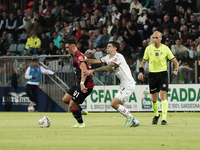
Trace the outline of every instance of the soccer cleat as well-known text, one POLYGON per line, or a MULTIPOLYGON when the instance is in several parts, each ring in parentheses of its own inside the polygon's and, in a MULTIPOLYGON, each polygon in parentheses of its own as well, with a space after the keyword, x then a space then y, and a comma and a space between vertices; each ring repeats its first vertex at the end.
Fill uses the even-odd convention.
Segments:
POLYGON ((87 115, 88 113, 88 111, 84 110, 82 110, 81 113, 83 115, 87 115))
POLYGON ((29 107, 32 107, 36 105, 36 103, 35 102, 31 102, 29 105, 29 107))
POLYGON ((162 120, 161 125, 167 125, 167 121, 166 120, 162 120))
POLYGON ((140 125, 139 121, 136 119, 135 120, 134 118, 133 123, 131 127, 136 127, 140 125))
POLYGON ((157 125, 159 117, 160 117, 160 113, 159 116, 154 116, 153 120, 152 121, 152 125, 157 125))
POLYGON ((78 123, 75 125, 71 127, 74 128, 84 128, 85 126, 85 124, 83 123, 78 123))
POLYGON ((132 118, 127 118, 125 125, 125 127, 131 127, 132 126, 135 119, 134 117, 130 117, 132 118))

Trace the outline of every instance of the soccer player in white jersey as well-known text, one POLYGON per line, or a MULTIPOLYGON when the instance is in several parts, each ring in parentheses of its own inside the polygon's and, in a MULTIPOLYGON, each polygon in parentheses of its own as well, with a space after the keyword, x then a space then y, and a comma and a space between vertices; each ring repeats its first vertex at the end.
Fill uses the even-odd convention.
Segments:
POLYGON ((140 125, 139 121, 133 117, 129 110, 128 109, 124 107, 124 103, 129 99, 130 95, 134 92, 135 88, 135 82, 133 78, 129 67, 125 59, 122 54, 118 53, 117 51, 119 48, 119 43, 115 42, 109 42, 107 46, 107 52, 108 54, 104 57, 100 59, 85 59, 81 57, 80 56, 79 60, 82 61, 92 64, 102 63, 106 63, 107 65, 102 67, 90 70, 85 71, 84 73, 87 75, 89 75, 94 72, 103 72, 113 70, 115 74, 120 80, 120 88, 118 92, 115 96, 111 102, 111 106, 116 110, 118 111, 127 118, 126 122, 125 127, 135 127, 140 125))

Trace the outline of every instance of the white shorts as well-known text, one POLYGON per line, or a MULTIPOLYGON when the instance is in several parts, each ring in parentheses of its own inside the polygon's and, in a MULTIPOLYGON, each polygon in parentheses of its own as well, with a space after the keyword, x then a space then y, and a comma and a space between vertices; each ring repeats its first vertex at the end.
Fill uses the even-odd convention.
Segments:
POLYGON ((129 100, 130 95, 133 94, 134 90, 135 92, 135 84, 130 85, 132 86, 120 87, 120 88, 118 92, 118 93, 114 96, 122 102, 120 103, 124 103, 129 100))

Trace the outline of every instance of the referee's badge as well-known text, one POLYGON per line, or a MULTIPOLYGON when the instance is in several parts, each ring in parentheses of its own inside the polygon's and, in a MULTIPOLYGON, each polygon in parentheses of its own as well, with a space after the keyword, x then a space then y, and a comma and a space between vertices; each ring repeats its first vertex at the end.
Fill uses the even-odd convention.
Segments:
POLYGON ((166 84, 163 84, 163 88, 167 87, 166 86, 166 84))
POLYGON ((158 52, 154 54, 157 56, 160 54, 158 52))

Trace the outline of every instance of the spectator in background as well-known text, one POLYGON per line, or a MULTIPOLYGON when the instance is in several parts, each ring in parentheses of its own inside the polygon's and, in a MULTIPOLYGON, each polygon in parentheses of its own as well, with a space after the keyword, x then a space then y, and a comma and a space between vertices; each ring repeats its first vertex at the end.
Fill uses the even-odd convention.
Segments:
POLYGON ((70 23, 74 21, 73 17, 71 16, 73 15, 67 14, 64 12, 67 11, 63 8, 64 9, 61 9, 60 15, 57 16, 56 20, 59 20, 62 25, 64 22, 66 22, 70 23))
POLYGON ((55 46, 60 49, 60 41, 65 41, 63 37, 58 35, 58 33, 57 32, 53 32, 53 39, 54 37, 53 41, 55 46))
POLYGON ((68 39, 71 35, 72 31, 72 27, 71 24, 70 26, 68 22, 64 22, 63 25, 63 29, 61 31, 61 35, 64 39, 68 39))
POLYGON ((181 6, 179 6, 178 14, 177 15, 179 19, 186 18, 186 13, 185 9, 181 6))
POLYGON ((181 25, 181 24, 179 20, 178 16, 174 16, 172 26, 175 27, 179 32, 181 25))
POLYGON ((6 20, 8 19, 7 14, 6 12, 2 12, 2 15, 0 23, 0 35, 2 35, 2 32, 6 30, 6 20))
POLYGON ((100 4, 98 0, 94 0, 94 1, 91 7, 92 9, 92 14, 93 14, 95 10, 99 10, 99 12, 101 12, 101 8, 102 9, 100 4))
POLYGON ((54 0, 52 9, 51 10, 53 16, 56 17, 59 15, 60 11, 60 7, 58 1, 59 0, 54 0))
POLYGON ((37 53, 37 49, 40 48, 41 44, 41 41, 37 36, 36 32, 31 32, 31 37, 28 38, 26 43, 25 48, 29 51, 27 52, 33 54, 37 53))
POLYGON ((163 5, 165 0, 159 0, 159 3, 155 6, 156 10, 157 13, 159 17, 162 17, 163 15, 162 8, 163 10, 163 5))
MULTIPOLYGON (((186 19, 188 27, 189 26, 191 26, 191 20, 190 16, 194 14, 193 13, 191 9, 192 8, 187 8, 186 15, 185 19, 186 19)), ((192 17, 192 19, 193 19, 193 18, 192 17)))
POLYGON ((81 29, 79 25, 76 25, 75 28, 76 32, 75 39, 77 41, 80 39, 81 35, 81 29))
POLYGON ((54 26, 56 21, 55 22, 55 18, 51 13, 51 11, 47 11, 46 13, 45 22, 45 28, 46 32, 51 32, 52 27, 54 26))
POLYGON ((120 17, 120 20, 126 19, 130 19, 130 15, 131 16, 127 9, 125 8, 124 8, 120 17))
POLYGON ((148 41, 147 40, 143 40, 142 43, 142 47, 143 48, 139 49, 138 54, 139 57, 143 57, 144 55, 145 50, 148 45, 148 41))
POLYGON ((92 42, 90 42, 89 45, 89 49, 85 51, 84 55, 88 58, 93 58, 96 51, 94 48, 94 46, 92 42))
POLYGON ((194 15, 190 15, 191 26, 189 27, 191 27, 190 32, 191 32, 193 26, 199 27, 198 26, 200 25, 198 21, 197 20, 196 16, 194 15))
POLYGON ((86 2, 85 3, 84 1, 82 10, 81 14, 84 15, 88 12, 91 13, 91 10, 88 6, 86 2))
POLYGON ((189 53, 188 51, 184 51, 183 56, 183 57, 179 63, 179 67, 180 66, 178 71, 179 75, 179 84, 186 84, 193 83, 194 77, 194 60, 189 57, 189 53))
POLYGON ((121 14, 123 9, 125 7, 123 2, 122 4, 121 1, 122 0, 116 0, 116 4, 115 5, 117 9, 121 14))
POLYGON ((88 32, 91 30, 95 30, 97 28, 91 24, 91 20, 89 19, 86 20, 85 28, 87 31, 88 32))
POLYGON ((24 15, 23 17, 23 12, 19 9, 17 12, 16 23, 16 27, 14 32, 13 39, 16 43, 17 41, 20 33, 21 34, 24 30, 25 26, 24 15))
POLYGON ((125 41, 121 41, 120 46, 119 53, 120 53, 126 58, 124 59, 131 58, 131 52, 130 48, 126 43, 125 41))
POLYGON ((130 13, 132 9, 135 8, 138 10, 138 15, 141 15, 143 7, 142 8, 141 2, 140 4, 138 0, 132 0, 130 7, 130 13))
POLYGON ((108 0, 108 4, 106 8, 106 12, 107 11, 111 13, 112 13, 112 8, 115 7, 115 3, 114 5, 113 0, 108 0))
POLYGON ((173 54, 175 54, 181 56, 182 55, 184 51, 188 51, 190 50, 186 47, 182 45, 181 44, 181 39, 177 38, 179 39, 176 39, 175 43, 177 44, 173 45, 172 45, 171 49, 173 54))
POLYGON ((164 29, 163 32, 162 36, 162 40, 161 43, 165 43, 166 38, 172 39, 171 38, 171 36, 168 29, 164 29))
POLYGON ((170 38, 166 38, 165 42, 163 43, 170 48, 168 49, 171 49, 171 42, 170 38))
POLYGON ((190 39, 189 41, 190 36, 187 25, 183 25, 182 28, 181 36, 182 44, 183 45, 187 47, 189 46, 189 43, 190 39))
POLYGON ((9 14, 11 14, 11 12, 14 16, 15 18, 17 16, 17 12, 20 8, 19 3, 15 1, 13 4, 13 8, 12 6, 10 10, 9 9, 9 14))
POLYGON ((188 26, 187 25, 187 22, 186 21, 183 17, 181 20, 181 26, 179 30, 182 31, 183 24, 184 25, 188 26))
POLYGON ((148 38, 151 34, 152 28, 154 27, 158 27, 159 25, 159 21, 158 23, 159 19, 159 16, 158 16, 154 7, 151 7, 150 14, 148 14, 147 19, 145 24, 146 24, 148 28, 146 29, 147 31, 147 36, 148 38))
POLYGON ((107 27, 104 27, 103 30, 103 34, 98 44, 99 45, 103 48, 106 48, 107 45, 111 36, 108 32, 108 31, 107 27))
POLYGON ((82 53, 85 53, 86 49, 84 48, 82 43, 79 41, 77 42, 77 46, 78 50, 82 53))
POLYGON ((100 10, 95 10, 94 14, 95 15, 91 16, 91 24, 95 27, 97 28, 98 26, 99 21, 101 17, 99 11, 100 10))
POLYGON ((42 14, 40 15, 45 17, 48 11, 51 12, 52 6, 51 8, 50 4, 48 0, 45 0, 44 3, 43 8, 40 14, 42 14))
POLYGON ((43 17, 38 13, 36 11, 32 24, 33 24, 35 20, 39 20, 38 21, 43 28, 45 27, 45 21, 44 17, 43 17))
POLYGON ((172 44, 175 44, 175 40, 178 39, 182 38, 181 37, 181 33, 179 32, 178 31, 176 27, 174 26, 172 26, 171 29, 171 36, 172 44))
POLYGON ((110 33, 111 35, 111 32, 113 28, 113 26, 111 20, 108 20, 106 24, 107 30, 109 35, 110 33))
POLYGON ((99 45, 99 42, 102 36, 100 33, 100 32, 97 28, 94 32, 93 36, 91 37, 89 41, 93 43, 95 48, 96 48, 97 45, 99 45))
POLYGON ((88 49, 88 41, 90 38, 86 29, 85 28, 81 28, 81 37, 79 38, 79 42, 81 42, 84 48, 84 49, 88 49))
POLYGON ((189 45, 191 45, 195 44, 196 39, 199 38, 200 34, 198 31, 198 27, 196 25, 192 25, 191 29, 192 31, 191 35, 189 39, 191 39, 189 41, 189 45))
POLYGON ((61 25, 59 20, 57 20, 55 24, 51 29, 50 35, 51 34, 52 36, 53 32, 57 32, 59 36, 60 35, 63 33, 62 29, 63 29, 62 25, 61 25))
POLYGON ((164 15, 168 14, 170 17, 174 17, 172 16, 176 15, 176 5, 174 0, 165 0, 164 4, 163 2, 163 6, 162 10, 164 15))
POLYGON ((65 42, 64 41, 60 41, 60 50, 59 48, 56 52, 57 55, 67 55, 69 53, 66 51, 65 42))
POLYGON ((109 42, 113 42, 111 41, 118 42, 120 45, 121 41, 123 41, 123 39, 121 36, 120 37, 118 32, 115 32, 111 38, 110 36, 109 42))
POLYGON ((96 53, 95 51, 94 57, 95 59, 99 59, 103 57, 104 56, 102 50, 101 51, 101 46, 97 46, 96 49, 96 53))
POLYGON ((117 11, 119 10, 115 7, 113 7, 112 10, 112 23, 114 24, 116 19, 118 19, 119 21, 121 14, 121 13, 117 11))
POLYGON ((188 49, 189 55, 189 57, 193 59, 196 59, 197 55, 197 47, 195 45, 191 45, 189 51, 188 49))
POLYGON ((85 22, 86 24, 86 20, 89 20, 87 19, 91 20, 91 17, 90 12, 86 12, 83 17, 83 19, 85 22))
POLYGON ((9 16, 9 17, 6 21, 6 29, 9 31, 7 32, 13 34, 15 30, 16 26, 16 19, 14 18, 14 14, 11 13, 9 16))
POLYGON ((134 7, 131 11, 131 18, 130 18, 133 23, 136 24, 139 16, 138 15, 136 7, 135 9, 134 7))
POLYGON ((37 49, 36 54, 41 55, 42 54, 46 54, 49 47, 49 44, 51 40, 48 36, 47 37, 45 33, 42 33, 41 36, 41 44, 40 48, 37 49))
POLYGON ((195 46, 197 47, 200 43, 200 35, 195 41, 195 46))
POLYGON ((5 55, 6 54, 8 49, 9 49, 9 47, 12 43, 10 38, 8 36, 7 31, 3 31, 2 36, 1 38, 0 36, 0 55, 5 55))
MULTIPOLYGON (((102 26, 106 23, 107 23, 108 20, 112 20, 112 16, 110 12, 108 10, 107 12, 106 10, 105 15, 103 18, 103 25, 102 26)), ((102 18, 101 17, 101 19, 102 19, 102 18)))
POLYGON ((35 32, 38 37, 41 37, 41 35, 44 31, 44 29, 40 24, 38 20, 35 20, 34 23, 30 29, 30 32, 33 32, 31 31, 35 32))
MULTIPOLYGON (((58 46, 57 48, 52 40, 51 40, 49 44, 49 47, 46 53, 48 55, 56 55, 56 51, 58 50, 58 46)), ((59 46, 60 48, 60 45, 59 46)))
POLYGON ((138 30, 140 30, 142 37, 144 37, 146 40, 147 36, 146 38, 147 34, 144 34, 144 31, 146 31, 148 26, 144 24, 146 24, 146 20, 149 18, 147 17, 148 13, 147 8, 143 8, 142 11, 141 15, 139 17, 137 22, 137 26, 138 30), (144 28, 145 27, 147 28, 144 28))
POLYGON ((121 25, 119 20, 117 18, 115 21, 115 25, 114 23, 113 27, 111 31, 111 35, 112 35, 117 32, 118 33, 120 33, 121 29, 121 25))
POLYGON ((163 19, 164 19, 164 21, 161 26, 161 27, 162 32, 165 28, 166 29, 170 30, 172 25, 171 20, 170 22, 170 17, 167 15, 165 15, 163 19))
POLYGON ((22 55, 23 56, 30 56, 30 54, 29 54, 27 49, 24 49, 22 55))
POLYGON ((124 32, 124 41, 128 44, 135 49, 136 47, 141 46, 141 38, 138 32, 136 25, 135 25, 129 20, 127 23, 126 28, 124 32))
POLYGON ((72 14, 77 18, 81 18, 82 6, 82 4, 80 0, 74 0, 76 1, 74 5, 73 4, 72 14))

